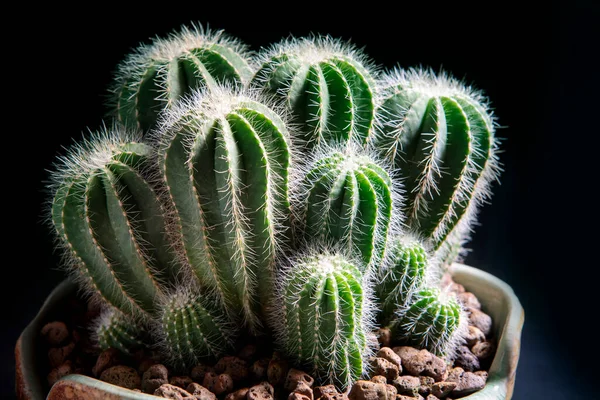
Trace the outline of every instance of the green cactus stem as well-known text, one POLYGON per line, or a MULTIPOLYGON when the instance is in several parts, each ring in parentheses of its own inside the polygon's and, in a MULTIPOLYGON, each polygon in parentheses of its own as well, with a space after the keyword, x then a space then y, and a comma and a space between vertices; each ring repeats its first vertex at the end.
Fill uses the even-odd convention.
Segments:
POLYGON ((368 142, 370 136, 375 106, 374 81, 371 76, 369 63, 364 56, 352 46, 327 37, 289 39, 273 46, 259 55, 259 68, 250 85, 277 96, 292 112, 301 128, 301 138, 309 148, 323 142, 332 143, 351 141, 363 144, 368 142))
POLYGON ((406 340, 411 344, 428 350, 436 355, 444 357, 452 357, 458 345, 462 343, 465 337, 467 328, 467 317, 460 304, 453 294, 444 292, 437 288, 423 288, 413 296, 412 304, 401 313, 399 318, 392 325, 392 331, 394 335, 406 340))
POLYGON ((398 169, 406 187, 407 195, 404 211, 409 227, 431 241, 433 248, 440 258, 447 258, 448 253, 457 254, 456 245, 465 240, 473 224, 477 206, 490 197, 490 182, 498 178, 499 168, 497 157, 497 141, 495 137, 495 123, 485 99, 480 93, 443 74, 436 76, 432 71, 416 70, 395 70, 384 79, 382 106, 377 110, 378 132, 375 148, 398 169))
POLYGON ((223 310, 219 306, 204 300, 185 287, 179 287, 176 292, 166 297, 161 307, 161 316, 155 328, 155 335, 158 339, 158 344, 161 351, 170 364, 187 371, 201 361, 214 360, 223 355, 225 351, 231 350, 236 332, 235 326, 230 321, 223 310))
POLYGON ((396 316, 400 312, 406 309, 411 303, 413 295, 422 287, 431 271, 430 258, 426 249, 420 241, 406 236, 400 236, 391 240, 390 249, 387 261, 378 273, 376 292, 380 304, 378 316, 382 325, 387 326, 396 316))
POLYGON ((110 305, 129 315, 146 317, 154 311, 154 298, 161 292, 158 281, 172 281, 178 273, 178 266, 173 261, 173 255, 165 233, 164 211, 156 194, 142 176, 153 148, 139 142, 139 135, 132 134, 116 126, 111 130, 98 133, 71 148, 66 156, 59 159, 52 177, 51 189, 54 194, 50 207, 51 219, 65 255, 66 264, 90 292, 102 298, 110 305))
POLYGON ((290 242, 290 207, 288 197, 288 170, 290 166, 290 144, 288 131, 278 112, 249 95, 222 89, 197 94, 187 102, 165 114, 165 121, 157 136, 160 169, 168 190, 169 202, 174 204, 172 232, 181 260, 190 266, 202 287, 211 290, 223 301, 230 316, 240 315, 254 332, 260 330, 260 318, 272 294, 276 251, 290 242))
POLYGON ((290 263, 288 270, 283 272, 279 287, 274 320, 275 331, 279 345, 289 357, 313 370, 313 374, 321 384, 334 384, 340 388, 345 388, 361 377, 367 367, 367 361, 372 352, 372 326, 371 316, 373 305, 370 295, 370 285, 354 262, 339 254, 315 253, 312 255, 302 256, 290 263))
POLYGON ((143 347, 143 338, 145 334, 145 330, 136 322, 131 318, 112 307, 103 311, 99 317, 94 322, 92 326, 92 336, 101 350, 113 348, 125 354, 131 355, 137 349, 143 347))
POLYGON ((164 39, 157 38, 149 45, 141 45, 119 65, 112 89, 112 114, 125 125, 146 131, 155 126, 159 112, 172 105, 183 96, 198 88, 211 88, 221 84, 228 84, 241 87, 248 84, 254 73, 247 61, 249 54, 245 46, 238 41, 227 36, 221 31, 212 32, 204 29, 199 25, 194 25, 191 29, 186 27, 164 39))
POLYGON ((352 145, 341 151, 333 149, 318 152, 308 167, 300 166, 298 173, 299 179, 294 196, 297 205, 299 228, 306 240, 332 244, 360 254, 364 268, 380 260, 383 255, 389 231, 396 231, 401 222, 399 213, 394 210, 398 205, 399 192, 388 172, 369 156, 359 151, 352 145))

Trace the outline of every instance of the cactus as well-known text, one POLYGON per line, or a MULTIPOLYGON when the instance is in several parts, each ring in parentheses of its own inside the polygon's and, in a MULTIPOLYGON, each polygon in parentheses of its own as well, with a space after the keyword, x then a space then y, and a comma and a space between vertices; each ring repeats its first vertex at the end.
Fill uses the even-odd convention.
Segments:
POLYGON ((444 292, 437 288, 426 287, 418 291, 413 298, 412 304, 401 313, 399 317, 392 325, 393 335, 402 337, 407 340, 410 344, 424 348, 437 355, 452 358, 457 347, 465 338, 468 325, 466 314, 453 294, 444 292))
POLYGON ((276 45, 267 50, 259 57, 258 70, 252 81, 251 86, 257 87, 280 98, 292 112, 301 128, 301 136, 308 148, 323 142, 329 143, 351 141, 364 144, 369 140, 373 119, 375 105, 374 82, 371 76, 369 62, 360 52, 353 47, 328 37, 290 39, 276 45))
POLYGON ((489 183, 498 177, 499 167, 497 157, 497 142, 494 131, 495 123, 485 99, 480 93, 443 74, 436 76, 432 71, 416 70, 403 71, 396 70, 384 79, 382 104, 377 113, 378 136, 374 147, 399 170, 407 189, 407 199, 404 210, 408 225, 422 236, 430 240, 439 257, 448 259, 448 253, 457 254, 457 248, 466 238, 474 219, 477 206, 490 197, 489 183))
POLYGON ((376 293, 379 300, 379 320, 383 326, 387 326, 398 312, 404 311, 411 303, 412 297, 423 285, 433 273, 433 267, 431 257, 421 241, 407 236, 400 236, 391 240, 390 249, 386 262, 382 263, 386 267, 379 269, 376 293))
POLYGON ((307 168, 299 167, 297 183, 293 195, 297 204, 299 229, 307 240, 318 240, 324 243, 335 243, 359 254, 362 259, 361 268, 369 266, 380 260, 384 253, 388 232, 397 230, 401 221, 396 209, 399 205, 399 190, 388 172, 371 157, 356 150, 356 146, 348 146, 343 150, 330 149, 318 152, 307 168))
POLYGON ((332 383, 344 388, 360 377, 368 367, 366 363, 372 351, 372 326, 371 316, 373 304, 370 295, 370 284, 353 261, 339 254, 322 253, 315 252, 297 258, 282 275, 275 308, 274 323, 278 343, 288 356, 300 363, 312 367, 315 376, 322 384, 332 383))
POLYGON ((100 349, 105 350, 109 348, 114 348, 125 354, 131 355, 135 350, 143 346, 143 338, 145 334, 145 330, 136 322, 119 311, 113 308, 106 308, 94 322, 92 326, 92 335, 94 342, 96 342, 100 349))
POLYGON ((59 159, 52 177, 54 194, 50 209, 51 219, 65 255, 66 263, 91 293, 99 296, 107 303, 128 315, 147 317, 154 312, 154 298, 161 292, 159 281, 171 281, 178 274, 178 266, 173 261, 173 256, 165 234, 164 211, 155 193, 142 176, 152 149, 148 146, 139 142, 139 136, 117 127, 110 131, 105 130, 94 134, 82 143, 71 148, 67 155, 59 159))
POLYGON ((255 333, 261 329, 260 317, 272 295, 276 251, 289 242, 288 169, 290 165, 290 144, 288 130, 278 113, 249 95, 220 88, 207 93, 199 93, 165 114, 165 119, 157 134, 159 164, 168 192, 169 202, 175 206, 172 212, 174 222, 171 231, 181 259, 190 266, 200 285, 211 290, 222 300, 230 316, 240 314, 255 333))
POLYGON ((160 317, 154 327, 154 336, 158 338, 158 345, 163 355, 169 359, 169 363, 187 371, 200 361, 210 359, 214 360, 232 348, 233 340, 236 334, 236 329, 219 305, 207 300, 207 297, 197 295, 187 286, 179 286, 175 292, 164 297, 160 306, 161 312, 160 317))
POLYGON ((211 88, 221 84, 228 84, 242 86, 247 85, 252 77, 253 72, 246 60, 249 54, 245 47, 236 40, 228 37, 221 31, 212 32, 197 25, 190 28, 184 27, 178 32, 173 33, 166 39, 155 38, 151 45, 141 45, 121 63, 117 70, 115 82, 112 88, 112 115, 128 126, 138 128, 146 131, 155 126, 159 112, 173 104, 183 96, 198 88, 211 88))

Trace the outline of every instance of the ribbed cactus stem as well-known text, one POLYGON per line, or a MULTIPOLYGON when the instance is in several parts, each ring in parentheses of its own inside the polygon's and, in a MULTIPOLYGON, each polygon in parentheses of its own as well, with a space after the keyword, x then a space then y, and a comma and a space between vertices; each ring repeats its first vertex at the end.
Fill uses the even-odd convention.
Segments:
POLYGON ((380 260, 384 252, 388 234, 401 224, 399 210, 394 210, 399 204, 399 191, 386 169, 369 156, 360 152, 352 145, 343 150, 326 150, 317 154, 307 168, 298 172, 299 181, 295 189, 299 224, 306 240, 335 245, 360 254, 364 268, 380 260))
POLYGON ((272 295, 276 250, 289 243, 289 230, 288 170, 290 166, 290 149, 289 134, 283 121, 277 112, 248 95, 232 92, 223 88, 209 93, 199 93, 189 101, 165 114, 165 121, 157 136, 159 144, 159 163, 171 202, 174 206, 172 231, 177 242, 181 259, 191 267, 201 286, 213 290, 224 303, 230 315, 240 314, 254 331, 260 329, 260 317, 272 295))
POLYGON ((407 190, 407 198, 405 210, 408 225, 423 236, 431 239, 434 249, 446 254, 454 244, 448 242, 449 235, 454 231, 454 242, 459 241, 468 233, 474 219, 477 205, 489 197, 489 183, 498 176, 497 143, 494 134, 495 124, 485 98, 478 92, 443 74, 437 76, 430 71, 414 70, 405 71, 397 70, 385 78, 382 104, 378 111, 378 137, 375 145, 382 155, 388 158, 401 173, 407 190))
POLYGON ((154 299, 161 291, 158 280, 172 280, 178 273, 165 233, 164 211, 157 196, 141 175, 152 152, 152 148, 137 141, 139 137, 118 128, 114 129, 94 134, 92 138, 72 147, 67 155, 59 160, 53 175, 52 189, 55 193, 51 206, 51 217, 59 240, 65 251, 66 262, 92 293, 100 296, 110 305, 129 315, 146 317, 154 311, 154 299))
POLYGON ((136 322, 131 318, 112 307, 103 311, 93 324, 92 330, 92 334, 99 348, 103 350, 113 348, 125 354, 131 354, 137 349, 143 346, 143 338, 145 334, 145 330, 136 322))
POLYGON ((436 288, 423 288, 413 297, 412 304, 404 311, 393 325, 393 330, 395 335, 405 339, 412 344, 426 349, 439 356, 452 357, 457 347, 464 340, 467 328, 467 317, 460 304, 453 294, 444 292, 436 288))
POLYGON ((310 147, 324 142, 328 143, 352 141, 363 144, 369 140, 373 119, 375 105, 374 82, 369 71, 369 63, 362 54, 351 46, 327 37, 293 39, 274 45, 260 56, 260 68, 250 84, 279 97, 293 113, 301 128, 301 133, 305 143, 310 147))
POLYGON ((194 25, 191 29, 186 27, 164 39, 157 38, 149 45, 143 45, 136 49, 118 68, 116 80, 113 86, 113 114, 122 122, 129 126, 141 129, 145 131, 155 126, 158 114, 165 108, 169 107, 181 98, 195 89, 216 87, 220 84, 236 85, 241 87, 248 84, 254 74, 247 61, 248 53, 245 47, 236 40, 228 37, 221 31, 212 32, 204 29, 199 25, 194 25))
POLYGON ((413 238, 400 236, 391 240, 389 258, 378 274, 376 291, 380 306, 379 313, 379 321, 386 327, 395 317, 397 313, 404 311, 411 303, 412 297, 425 283, 427 276, 431 274, 430 256, 421 242, 413 238))
POLYGON ((231 324, 224 311, 219 306, 202 300, 203 298, 181 286, 175 293, 168 296, 162 305, 162 315, 155 333, 159 340, 159 344, 163 354, 169 360, 171 364, 187 370, 200 362, 209 359, 214 360, 231 348, 236 332, 235 326, 231 324))
POLYGON ((369 296, 370 290, 368 283, 354 262, 336 254, 316 254, 302 257, 292 262, 282 278, 276 305, 278 312, 274 317, 279 344, 290 358, 313 369, 314 374, 322 384, 332 383, 341 388, 345 388, 362 375, 367 367, 367 360, 371 352, 371 323, 372 301, 369 296))

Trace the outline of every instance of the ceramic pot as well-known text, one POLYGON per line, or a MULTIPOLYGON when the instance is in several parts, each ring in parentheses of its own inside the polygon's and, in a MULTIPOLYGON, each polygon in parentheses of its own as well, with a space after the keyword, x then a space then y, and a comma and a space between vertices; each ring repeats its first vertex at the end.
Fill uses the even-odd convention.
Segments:
MULTIPOLYGON (((126 389, 83 375, 69 375, 60 380, 49 390, 40 356, 47 357, 39 350, 40 342, 38 336, 41 328, 48 322, 54 320, 76 289, 71 282, 65 281, 53 290, 35 318, 25 329, 18 340, 15 351, 16 361, 16 391, 19 399, 37 400, 47 398, 52 400, 73 399, 159 399, 157 397, 126 389)), ((517 365, 519 357, 521 332, 524 320, 524 311, 513 291, 506 283, 483 271, 461 264, 454 264, 450 270, 454 280, 476 295, 482 305, 482 310, 492 317, 495 336, 498 340, 498 347, 489 371, 489 375, 485 389, 463 398, 469 400, 490 400, 511 399, 513 391, 517 365)))

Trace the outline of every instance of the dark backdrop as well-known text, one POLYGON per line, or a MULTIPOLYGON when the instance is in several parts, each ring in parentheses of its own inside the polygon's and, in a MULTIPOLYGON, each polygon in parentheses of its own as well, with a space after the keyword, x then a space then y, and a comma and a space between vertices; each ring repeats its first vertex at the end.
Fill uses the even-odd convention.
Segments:
POLYGON ((330 6, 331 12, 318 11, 326 5, 304 2, 294 9, 260 3, 198 5, 164 2, 163 8, 147 3, 129 11, 122 5, 43 6, 3 14, 3 27, 14 26, 4 34, 3 97, 10 105, 2 109, 4 147, 1 178, 10 182, 2 189, 5 254, 0 281, 0 291, 4 296, 2 327, 2 395, 13 396, 14 374, 13 347, 19 333, 33 316, 52 288, 62 279, 46 228, 41 222, 45 172, 60 149, 86 129, 99 127, 105 112, 104 97, 114 67, 131 48, 155 35, 162 35, 192 20, 224 30, 258 49, 291 34, 325 33, 351 40, 384 67, 424 65, 444 69, 483 90, 491 100, 501 125, 503 174, 491 204, 483 209, 467 263, 495 274, 513 287, 527 312, 514 399, 586 399, 592 391, 588 384, 598 351, 595 323, 598 319, 596 238, 597 159, 600 107, 597 97, 600 11, 597 2, 571 1, 563 5, 481 2, 474 6, 438 6, 428 1, 415 6, 396 1, 392 7, 372 2, 330 6))

